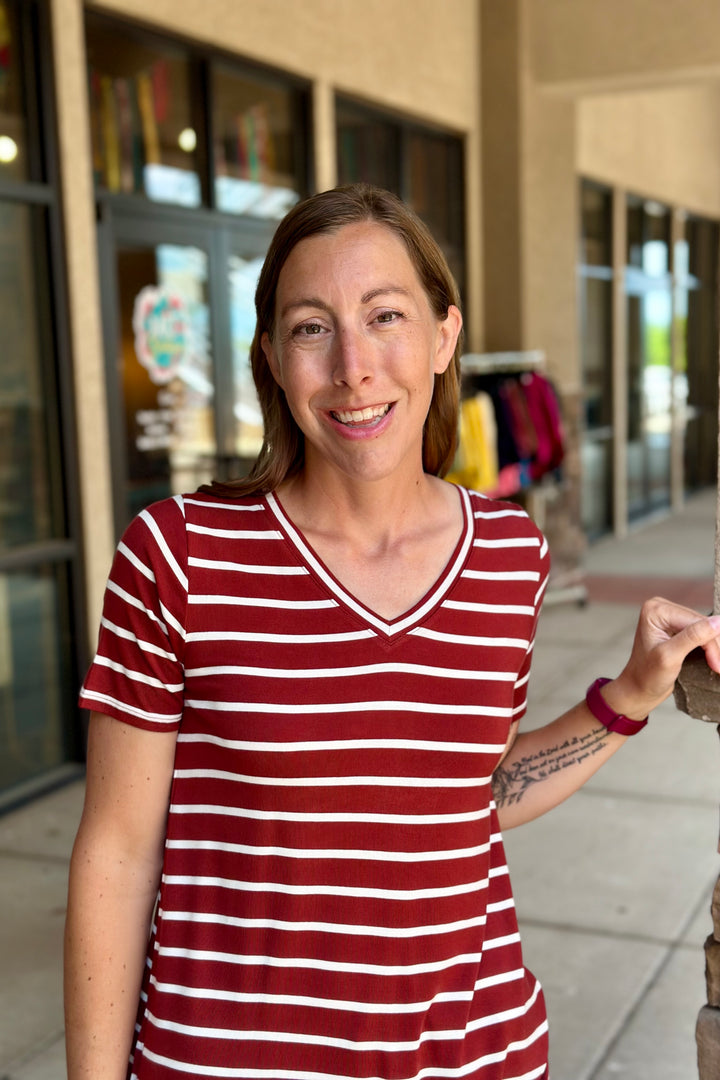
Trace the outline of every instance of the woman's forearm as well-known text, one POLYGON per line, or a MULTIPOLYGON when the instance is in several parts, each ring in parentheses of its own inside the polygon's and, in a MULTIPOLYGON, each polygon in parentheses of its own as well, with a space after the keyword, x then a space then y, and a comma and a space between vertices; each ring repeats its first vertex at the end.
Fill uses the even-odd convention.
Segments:
POLYGON ((505 830, 532 820, 556 806, 578 790, 625 741, 625 736, 610 732, 595 719, 583 702, 548 725, 519 735, 493 776, 493 792, 501 826, 505 830))
POLYGON ((147 945, 159 874, 159 866, 136 864, 111 849, 98 850, 98 845, 86 840, 80 831, 72 858, 65 943, 65 998, 68 1080, 125 1080, 137 1013, 147 945))
POLYGON ((159 868, 146 865, 135 866, 111 850, 97 851, 97 845, 87 841, 80 832, 72 859, 66 934, 65 997, 68 1080, 125 1080, 136 1018, 159 868))

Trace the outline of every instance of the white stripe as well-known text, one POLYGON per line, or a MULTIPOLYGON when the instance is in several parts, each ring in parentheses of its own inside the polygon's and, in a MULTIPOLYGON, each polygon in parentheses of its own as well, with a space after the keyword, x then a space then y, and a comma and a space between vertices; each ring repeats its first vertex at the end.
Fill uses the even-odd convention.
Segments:
POLYGON ((471 636, 439 632, 421 627, 419 627, 408 632, 413 635, 452 644, 463 644, 482 647, 513 648, 519 648, 526 652, 529 644, 527 639, 518 638, 471 636))
POLYGON ((496 539, 476 539, 473 543, 473 547, 488 549, 541 548, 541 542, 539 538, 534 536, 530 537, 521 536, 496 539))
POLYGON ((415 900, 453 897, 475 892, 481 892, 488 888, 489 878, 451 886, 422 889, 386 889, 313 884, 298 885, 270 882, 255 882, 211 876, 173 875, 163 875, 162 881, 170 885, 182 885, 198 887, 224 888, 232 891, 266 893, 279 893, 285 895, 304 896, 335 896, 370 898, 405 902, 415 900))
POLYGON ((491 988, 524 978, 526 969, 520 968, 476 981, 473 989, 465 991, 446 991, 437 993, 430 1000, 410 1002, 395 1002, 361 1001, 349 999, 331 999, 301 995, 249 993, 205 987, 186 986, 181 984, 161 983, 154 975, 149 980, 159 992, 183 997, 231 1002, 239 1004, 254 1004, 259 1003, 277 1006, 297 1006, 374 1015, 407 1015, 427 1011, 435 1005, 452 1002, 472 1001, 474 991, 491 988))
POLYGON ((306 575, 310 572, 303 566, 283 565, 278 566, 246 564, 235 562, 219 560, 203 559, 191 556, 188 560, 189 566, 219 570, 235 571, 244 573, 261 575, 292 576, 306 575))
MULTIPOLYGON (((447 778, 416 776, 384 776, 380 775, 362 776, 318 776, 284 777, 253 775, 229 772, 221 770, 199 769, 176 769, 174 775, 178 778, 210 778, 261 786, 294 787, 366 787, 413 788, 422 787, 444 789, 470 788, 484 785, 489 782, 491 776, 478 776, 454 778, 447 778)), ((222 741, 215 737, 205 736, 194 738, 185 734, 178 734, 178 741, 202 741, 215 744, 222 741)))
MULTIPOLYGON (((185 669, 187 677, 198 677, 210 675, 236 675, 285 679, 342 678, 361 677, 373 675, 386 675, 407 674, 432 678, 502 682, 513 682, 516 677, 516 672, 496 671, 481 671, 435 667, 418 664, 386 662, 349 667, 313 668, 293 668, 287 669, 266 667, 231 665, 216 665, 185 669)), ((219 634, 218 639, 223 640, 233 637, 228 634, 219 634)), ((277 638, 285 644, 287 638, 278 634, 277 638)), ((248 635, 253 639, 262 638, 258 635, 248 635)), ((333 640, 333 636, 329 635, 323 640, 333 640)), ((530 614, 534 609, 522 609, 530 614)), ((346 635, 352 640, 354 635, 346 635)), ((445 606, 451 606, 449 601, 445 606)), ((317 640, 310 637, 310 641, 317 640)))
POLYGON ((193 505, 210 508, 214 510, 222 512, 226 510, 244 512, 264 511, 265 507, 262 503, 252 504, 248 505, 226 501, 219 503, 217 501, 205 500, 195 497, 185 497, 184 502, 189 505, 193 505))
POLYGON ((455 610, 474 611, 479 613, 502 614, 530 615, 531 616, 535 614, 535 607, 524 605, 511 605, 489 604, 447 600, 444 607, 455 610))
POLYGON ((183 682, 174 684, 165 683, 159 679, 131 669, 126 668, 125 666, 102 655, 96 655, 94 663, 98 666, 102 666, 116 672, 121 674, 130 680, 142 683, 142 684, 162 689, 172 693, 177 693, 182 691, 184 686, 183 682))
POLYGON ((101 619, 101 626, 105 628, 119 637, 133 642, 144 652, 149 653, 177 663, 177 658, 174 652, 163 649, 150 642, 137 637, 135 633, 119 626, 103 616, 101 619))
MULTIPOLYGON (((313 1080, 347 1080, 347 1075, 324 1072, 312 1072, 306 1069, 301 1071, 280 1069, 264 1070, 253 1068, 241 1068, 197 1065, 193 1062, 184 1062, 157 1054, 143 1047, 143 1056, 159 1064, 168 1065, 181 1072, 230 1080, 313 1080)), ((525 1049, 547 1032, 548 1026, 546 1019, 527 1038, 509 1043, 505 1049, 479 1058, 462 1066, 442 1068, 436 1065, 425 1066, 407 1080, 461 1080, 487 1065, 506 1060, 509 1054, 515 1051, 525 1049)), ((547 1065, 543 1064, 530 1071, 507 1080, 536 1080, 546 1074, 547 1065)), ((363 1080, 384 1080, 378 1076, 368 1076, 363 1080)), ((133 1072, 131 1080, 138 1080, 133 1072)))
POLYGON ((448 970, 457 966, 467 964, 477 965, 482 961, 483 951, 454 956, 435 961, 405 965, 383 965, 326 960, 315 957, 284 957, 238 954, 213 950, 183 948, 158 945, 157 954, 182 959, 227 963, 242 966, 281 968, 293 968, 307 970, 321 970, 343 974, 363 974, 387 977, 434 973, 448 970))
POLYGON ((184 639, 185 638, 186 630, 184 624, 179 621, 174 615, 165 605, 160 597, 160 610, 167 625, 173 627, 180 637, 184 639))
POLYGON ((525 570, 519 571, 484 571, 468 569, 463 572, 462 577, 472 579, 498 581, 530 581, 535 582, 540 580, 540 573, 536 571, 525 570))
POLYGON ((283 540, 282 534, 279 531, 270 529, 258 530, 240 530, 215 528, 188 523, 187 527, 187 531, 202 535, 239 540, 261 540, 265 539, 274 540, 283 540))
POLYGON ((159 549, 163 555, 168 566, 187 595, 188 589, 188 578, 179 565, 156 521, 147 510, 141 510, 138 516, 144 520, 156 541, 159 549))
POLYGON ((152 611, 148 608, 137 598, 118 585, 110 578, 107 583, 107 589, 112 592, 129 605, 144 613, 148 619, 156 623, 167 637, 168 635, 167 625, 152 611))
POLYGON ((246 818, 254 820, 312 823, 364 823, 430 825, 457 823, 483 820, 489 816, 490 812, 488 808, 462 813, 418 815, 420 814, 340 813, 333 812, 309 813, 253 810, 248 808, 211 804, 180 804, 172 803, 169 808, 171 813, 182 814, 202 814, 246 818))
POLYGON ((169 1030, 194 1037, 226 1039, 232 1041, 250 1041, 254 1042, 275 1041, 286 1044, 312 1045, 342 1049, 358 1053, 378 1052, 393 1053, 417 1052, 425 1042, 457 1042, 462 1040, 470 1033, 526 1015, 534 1005, 540 990, 537 981, 533 993, 521 1005, 468 1022, 464 1028, 448 1029, 423 1029, 415 1039, 406 1041, 371 1040, 363 1041, 325 1035, 314 1035, 307 1032, 288 1032, 273 1030, 243 1030, 200 1026, 180 1023, 159 1018, 148 1010, 145 1014, 153 1025, 162 1030, 169 1030))
POLYGON ((138 556, 121 540, 118 544, 117 548, 118 552, 122 553, 125 557, 145 578, 154 583, 156 580, 154 572, 140 560, 138 556))
POLYGON ((412 851, 357 849, 291 848, 268 845, 260 846, 211 840, 185 839, 167 839, 165 848, 178 850, 207 851, 220 851, 258 857, 272 856, 280 858, 322 860, 346 860, 360 862, 389 862, 396 863, 439 862, 457 859, 475 858, 490 851, 491 843, 486 843, 467 848, 445 849, 425 851, 412 851))
POLYGON ((429 702, 419 702, 396 700, 317 703, 276 703, 216 701, 187 698, 185 702, 186 707, 200 710, 257 714, 313 714, 317 715, 334 714, 341 716, 345 714, 372 711, 425 713, 430 716, 445 715, 456 716, 460 713, 467 716, 487 716, 511 718, 517 713, 518 709, 454 703, 445 704, 429 702))
MULTIPOLYGON (((504 749, 506 743, 491 744, 437 741, 433 740, 391 739, 306 740, 294 742, 287 740, 281 742, 227 739, 201 732, 183 734, 182 741, 194 743, 209 743, 237 750, 253 752, 276 752, 285 753, 377 749, 387 750, 402 749, 436 752, 467 753, 476 754, 494 753, 504 749)), ((251 705, 242 708, 252 709, 251 705)))
POLYGON ((154 723, 170 725, 178 724, 182 717, 182 713, 172 714, 162 714, 154 713, 135 707, 106 694, 93 691, 83 688, 82 696, 87 699, 101 704, 114 706, 122 713, 154 723))
POLYGON ((495 519, 511 517, 517 517, 527 519, 528 515, 523 509, 519 508, 515 509, 509 508, 499 508, 494 510, 484 511, 475 511, 473 516, 477 519, 495 519))
MULTIPOLYGON (((314 610, 334 608, 340 606, 335 599, 299 601, 261 597, 238 596, 218 594, 214 595, 192 595, 188 597, 188 604, 207 605, 229 605, 265 608, 276 608, 296 610, 314 610)), ((372 637, 372 631, 367 631, 368 635, 372 637)))
POLYGON ((423 925, 408 927, 331 923, 315 921, 302 921, 244 918, 207 912, 163 911, 159 912, 163 920, 173 922, 183 922, 249 929, 273 929, 289 933, 321 933, 396 939, 415 938, 455 933, 462 930, 484 926, 488 922, 485 914, 447 924, 423 925))
POLYGON ((245 641, 275 643, 291 645, 298 644, 311 644, 329 642, 335 643, 351 641, 365 640, 376 636, 373 630, 368 629, 364 631, 330 634, 317 634, 313 635, 305 634, 279 634, 248 632, 226 632, 222 631, 194 632, 187 635, 188 643, 198 641, 245 641))

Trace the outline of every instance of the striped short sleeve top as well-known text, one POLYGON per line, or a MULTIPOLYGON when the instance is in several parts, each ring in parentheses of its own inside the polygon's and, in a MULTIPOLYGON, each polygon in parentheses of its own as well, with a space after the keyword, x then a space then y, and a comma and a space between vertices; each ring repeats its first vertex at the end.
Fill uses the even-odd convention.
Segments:
POLYGON ((548 574, 547 542, 521 509, 457 488, 464 514, 463 533, 445 570, 426 596, 401 618, 385 622, 343 589, 292 524, 275 495, 224 499, 201 494, 164 500, 135 518, 118 546, 106 593, 97 653, 81 692, 82 705, 150 731, 178 732, 162 875, 129 1074, 136 1080, 179 1080, 188 1076, 258 1080, 427 1080, 461 1078, 529 1080, 547 1076, 547 1024, 541 987, 523 964, 514 904, 490 781, 512 723, 523 715, 538 610, 548 574))

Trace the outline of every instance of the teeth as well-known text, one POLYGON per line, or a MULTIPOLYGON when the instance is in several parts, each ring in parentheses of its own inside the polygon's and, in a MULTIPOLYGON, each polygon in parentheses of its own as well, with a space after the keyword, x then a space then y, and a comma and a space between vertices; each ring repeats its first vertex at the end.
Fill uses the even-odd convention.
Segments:
POLYGON ((333 414, 340 422, 346 424, 367 422, 382 417, 388 412, 390 405, 385 403, 385 405, 357 410, 349 410, 335 411, 333 414))

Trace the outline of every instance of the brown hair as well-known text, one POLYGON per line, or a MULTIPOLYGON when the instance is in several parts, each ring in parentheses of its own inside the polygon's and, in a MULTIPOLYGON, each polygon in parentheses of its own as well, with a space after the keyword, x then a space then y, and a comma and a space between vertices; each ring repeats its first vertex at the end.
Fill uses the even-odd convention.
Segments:
MULTIPOLYGON (((199 489, 214 494, 237 495, 273 491, 287 478, 300 471, 304 462, 304 438, 289 410, 284 393, 273 377, 262 349, 261 340, 265 331, 272 340, 275 316, 275 297, 280 273, 293 248, 303 239, 365 221, 377 222, 392 230, 404 243, 437 319, 446 319, 450 305, 459 306, 459 292, 444 256, 425 225, 414 212, 392 193, 366 184, 354 184, 319 193, 298 203, 280 223, 272 240, 260 274, 255 296, 257 322, 250 353, 251 367, 264 421, 264 441, 256 462, 247 477, 223 483, 215 482, 199 489)), ((445 371, 435 376, 434 392, 424 427, 423 466, 427 473, 443 476, 450 468, 456 448, 459 401, 461 336, 453 358, 445 371)))

